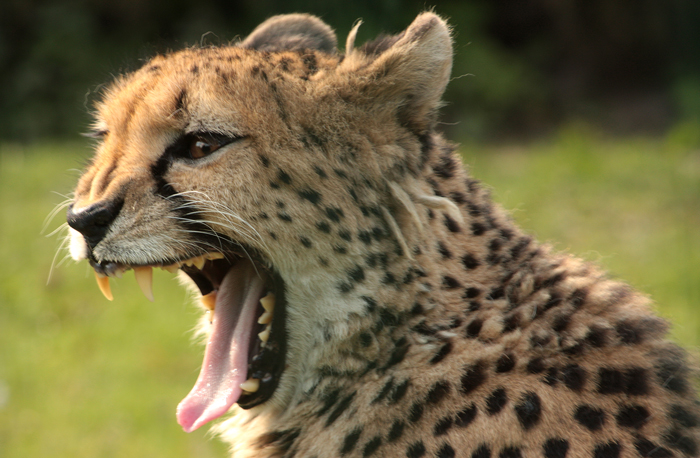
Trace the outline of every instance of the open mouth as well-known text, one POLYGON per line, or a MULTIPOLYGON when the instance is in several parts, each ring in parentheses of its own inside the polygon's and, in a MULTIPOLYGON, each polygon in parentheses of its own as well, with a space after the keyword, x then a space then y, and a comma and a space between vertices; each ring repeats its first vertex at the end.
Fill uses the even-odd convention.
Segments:
POLYGON ((211 329, 200 374, 192 390, 177 407, 177 420, 187 433, 226 413, 235 402, 245 410, 268 400, 276 389, 285 366, 286 346, 284 286, 282 280, 275 272, 265 268, 263 263, 231 251, 226 253, 212 252, 185 260, 142 266, 135 266, 112 262, 91 262, 101 291, 110 301, 112 297, 108 277, 121 277, 126 270, 133 269, 137 282, 146 296, 152 301, 152 267, 158 267, 171 272, 181 270, 190 277, 200 290, 202 303, 208 310, 211 329))

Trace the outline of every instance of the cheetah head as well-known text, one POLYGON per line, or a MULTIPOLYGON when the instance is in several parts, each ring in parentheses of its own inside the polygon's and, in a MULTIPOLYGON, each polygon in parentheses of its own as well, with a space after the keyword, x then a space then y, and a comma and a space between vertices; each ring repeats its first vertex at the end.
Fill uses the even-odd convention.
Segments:
POLYGON ((195 286, 208 313, 202 324, 208 337, 202 370, 193 390, 178 406, 178 421, 188 432, 226 413, 235 404, 244 409, 283 409, 297 392, 311 384, 320 360, 353 331, 351 317, 366 308, 365 298, 381 281, 359 267, 369 250, 368 238, 393 246, 388 262, 398 262, 408 255, 395 248, 385 224, 390 192, 387 183, 417 176, 421 163, 421 139, 430 133, 451 68, 451 37, 445 22, 432 13, 421 14, 403 33, 353 49, 354 32, 350 35, 345 56, 337 52, 334 32, 317 18, 305 15, 277 16, 264 23, 238 45, 210 48, 192 48, 153 58, 139 70, 118 78, 105 91, 97 106, 93 132, 98 141, 95 156, 78 183, 67 217, 71 230, 70 253, 75 260, 89 260, 103 293, 111 300, 109 280, 131 269, 146 295, 152 298, 150 279, 154 267, 177 272, 195 286))

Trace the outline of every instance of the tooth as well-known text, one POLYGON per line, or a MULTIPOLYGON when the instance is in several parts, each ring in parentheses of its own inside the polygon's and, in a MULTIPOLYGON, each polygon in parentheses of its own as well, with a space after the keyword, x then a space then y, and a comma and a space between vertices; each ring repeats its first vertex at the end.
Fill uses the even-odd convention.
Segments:
POLYGON ((95 272, 95 275, 99 289, 108 300, 111 301, 113 300, 113 296, 111 292, 111 289, 108 277, 95 272))
POLYGON ((114 272, 114 276, 117 278, 122 278, 123 274, 126 270, 126 268, 122 268, 117 268, 114 272))
POLYGON ((146 297, 148 299, 153 303, 154 299, 152 289, 152 269, 149 265, 144 267, 134 267, 134 272, 136 280, 139 286, 146 297))
POLYGON ((215 308, 217 293, 216 291, 213 291, 208 294, 201 297, 201 302, 204 307, 213 312, 215 308))
POLYGON ((198 257, 192 259, 192 260, 195 267, 199 270, 200 270, 203 268, 206 261, 203 255, 198 257))
POLYGON ((176 273, 179 268, 179 264, 177 263, 173 264, 164 266, 161 266, 161 269, 165 270, 170 273, 176 273))
POLYGON ((225 257, 223 253, 215 252, 211 252, 213 253, 208 253, 204 255, 205 259, 210 260, 222 259, 225 257))
POLYGON ((266 296, 260 299, 260 302, 263 307, 267 312, 271 312, 274 310, 275 302, 275 297, 273 293, 268 293, 266 296))
POLYGON ((257 322, 260 324, 269 324, 272 320, 273 316, 273 312, 265 311, 259 318, 257 322))
POLYGON ((240 388, 245 391, 250 393, 257 392, 259 388, 259 379, 257 379, 251 378, 240 384, 240 388))
POLYGON ((258 334, 259 339, 263 342, 267 342, 269 340, 270 332, 270 326, 268 325, 264 330, 258 334))

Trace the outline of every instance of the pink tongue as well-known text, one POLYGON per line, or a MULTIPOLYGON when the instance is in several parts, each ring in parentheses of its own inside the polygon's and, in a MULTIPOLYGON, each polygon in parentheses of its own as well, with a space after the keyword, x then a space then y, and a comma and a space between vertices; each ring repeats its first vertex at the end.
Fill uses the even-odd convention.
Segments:
POLYGON ((240 384, 246 380, 250 335, 253 328, 259 300, 263 292, 264 282, 258 275, 252 263, 246 260, 240 260, 226 274, 218 290, 211 334, 207 343, 202 368, 195 386, 187 396, 177 407, 177 420, 186 432, 192 432, 204 424, 226 413, 241 395, 240 384))

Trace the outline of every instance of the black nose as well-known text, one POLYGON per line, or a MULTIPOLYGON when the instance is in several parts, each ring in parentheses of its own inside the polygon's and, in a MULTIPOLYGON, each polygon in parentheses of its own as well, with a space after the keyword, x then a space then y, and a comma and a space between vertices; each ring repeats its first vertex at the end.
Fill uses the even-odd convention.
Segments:
POLYGON ((101 202, 93 205, 76 213, 73 210, 73 204, 68 208, 67 215, 67 221, 70 226, 82 234, 91 249, 97 245, 105 236, 111 224, 120 212, 123 201, 116 202, 111 201, 109 202, 101 202))

